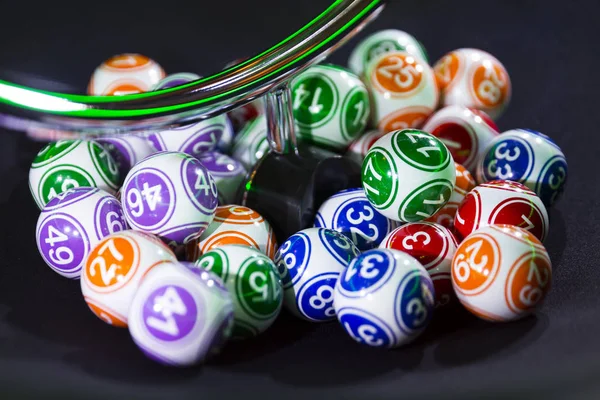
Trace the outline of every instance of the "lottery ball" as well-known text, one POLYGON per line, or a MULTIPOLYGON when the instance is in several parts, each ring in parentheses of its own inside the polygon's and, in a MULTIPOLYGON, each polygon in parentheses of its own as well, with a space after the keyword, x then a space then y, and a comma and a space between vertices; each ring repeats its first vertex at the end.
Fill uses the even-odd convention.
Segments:
POLYGON ((462 305, 475 315, 485 320, 497 322, 516 320, 533 312, 543 299, 550 288, 552 275, 551 261, 546 250, 540 241, 528 231, 511 225, 491 225, 480 229, 465 238, 456 251, 452 264, 452 281, 455 292, 462 305))
POLYGON ((233 244, 239 245, 248 246, 260 251, 268 257, 273 259, 277 246, 276 240, 272 229, 269 223, 257 212, 247 207, 238 205, 226 205, 217 207, 213 221, 198 239, 193 240, 188 243, 187 250, 187 256, 188 260, 195 261, 203 254, 217 247, 233 244))
POLYGON ((171 74, 165 77, 155 84, 151 89, 153 91, 167 89, 185 84, 202 78, 194 73, 182 72, 178 73, 171 74))
POLYGON ((176 262, 176 257, 168 247, 157 238, 151 235, 131 230, 125 230, 107 236, 92 248, 85 262, 84 268, 81 274, 81 288, 84 299, 93 313, 108 324, 119 327, 126 327, 128 322, 128 314, 130 306, 141 280, 148 271, 157 265, 166 262, 176 262))
POLYGON ((497 180, 482 184, 476 187, 468 193, 459 206, 455 215, 454 228, 460 239, 464 238, 476 230, 492 224, 505 224, 517 226, 530 232, 543 242, 549 230, 549 221, 546 208, 541 200, 535 193, 525 186, 517 182, 497 180))
POLYGON ((441 307, 450 303, 454 297, 451 278, 451 262, 458 246, 453 234, 446 228, 440 225, 428 222, 407 223, 393 231, 381 243, 380 248, 393 249, 407 253, 419 261, 427 271, 432 279, 435 291, 435 308, 441 307))
POLYGON ((108 235, 128 228, 122 210, 121 205, 114 196, 100 189, 88 187, 80 187, 63 192, 52 199, 44 206, 38 219, 36 231, 36 240, 39 251, 47 265, 60 275, 70 278, 79 278, 84 262, 91 248, 108 235))
POLYGON ((96 139, 112 156, 118 168, 121 183, 131 168, 140 161, 155 152, 155 150, 145 137, 134 135, 121 135, 113 137, 104 137, 96 139))
POLYGON ((370 90, 373 103, 372 107, 373 113, 372 118, 374 123, 380 131, 387 133, 398 129, 415 128, 420 128, 425 121, 436 108, 438 103, 438 89, 436 84, 434 72, 428 64, 420 58, 403 51, 394 51, 375 58, 371 61, 366 71, 365 80, 370 90))
POLYGON ((314 225, 316 227, 331 229, 341 233, 346 236, 362 251, 377 247, 384 237, 397 226, 397 222, 389 219, 374 209, 365 195, 364 189, 360 188, 354 188, 341 191, 331 197, 324 202, 319 209, 316 215, 314 225))
POLYGON ((503 65, 492 55, 482 50, 462 48, 448 53, 434 65, 434 70, 441 96, 442 106, 457 105, 474 108, 484 111, 493 119, 497 119, 502 113, 510 101, 511 93, 511 82, 508 74, 503 65))
POLYGON ((346 69, 338 66, 321 64, 312 67, 297 76, 291 83, 293 113, 297 130, 297 137, 304 142, 336 150, 345 150, 351 142, 364 132, 370 117, 370 105, 369 94, 365 85, 358 76, 346 69))
POLYGON ((243 165, 238 161, 227 155, 214 151, 209 151, 201 154, 198 158, 214 179, 218 190, 218 200, 220 204, 230 204, 234 202, 239 188, 241 184, 245 179, 247 173, 243 165))
POLYGON ((282 244, 275 257, 275 262, 282 280, 284 292, 284 305, 293 315, 312 322, 325 322, 335 318, 335 311, 333 303, 335 285, 340 275, 355 257, 360 254, 359 249, 345 236, 331 229, 317 228, 307 228, 293 235, 282 244))
POLYGON ((460 204, 466 195, 476 186, 476 182, 468 170, 467 170, 461 165, 455 162, 455 169, 456 181, 452 193, 448 202, 436 213, 427 219, 427 221, 434 222, 448 228, 453 228, 456 212, 460 204))
POLYGON ((506 179, 522 183, 534 191, 542 200, 546 206, 551 206, 563 192, 567 177, 567 162, 561 149, 547 136, 535 131, 522 129, 514 129, 503 133, 490 143, 479 165, 478 175, 481 181, 489 181, 499 179, 506 179))
POLYGON ((340 276, 334 291, 334 305, 337 318, 350 337, 360 343, 371 346, 389 348, 397 347, 411 342, 424 330, 431 318, 434 307, 434 288, 433 283, 426 270, 415 258, 401 251, 389 249, 372 249, 355 258, 340 276))
POLYGON ((248 246, 232 245, 227 245, 210 250, 200 257, 194 264, 199 267, 214 273, 222 279, 226 288, 232 294, 234 311, 234 325, 232 339, 243 339, 256 336, 271 326, 280 312, 283 301, 283 291, 280 277, 274 262, 261 252, 248 246))
POLYGON ((107 150, 95 141, 87 140, 65 140, 51 143, 40 150, 32 163, 29 173, 29 188, 36 203, 40 209, 53 198, 71 188, 84 187, 97 187, 111 194, 116 192, 120 180, 118 168, 113 158, 107 150))
POLYGON ((217 188, 214 180, 208 171, 199 160, 187 154, 178 152, 159 152, 141 161, 132 168, 124 181, 122 197, 123 209, 129 226, 133 229, 151 233, 159 236, 168 243, 184 244, 201 234, 212 221, 217 205, 217 188))
POLYGON ((446 204, 452 193, 455 182, 455 166, 449 151, 441 141, 428 133, 413 129, 405 129, 386 134, 374 143, 362 164, 362 183, 366 196, 376 210, 388 218, 402 222, 416 222, 430 217, 446 204))
POLYGON ((362 165, 362 163, 368 151, 376 141, 382 137, 385 133, 375 129, 376 130, 371 130, 362 135, 350 144, 345 156, 353 160, 357 163, 362 165))
POLYGON ((165 77, 165 73, 159 64, 144 55, 128 53, 114 56, 105 61, 95 70, 89 83, 87 91, 89 95, 123 95, 150 91, 155 84, 165 77))
POLYGON ((269 145, 267 139, 267 123, 265 115, 260 115, 248 123, 244 127, 234 138, 231 153, 232 157, 241 162, 248 171, 251 171, 256 163, 269 151, 269 145))
POLYGON ((390 52, 403 51, 411 55, 418 57, 424 61, 428 62, 426 51, 420 42, 411 35, 403 31, 392 29, 387 29, 372 34, 365 38, 355 47, 350 56, 349 61, 349 67, 357 75, 362 76, 367 69, 372 60, 390 52))
POLYGON ((133 340, 143 353, 151 359, 165 365, 182 367, 198 364, 214 353, 216 347, 226 340, 233 322, 233 305, 231 297, 227 290, 215 275, 205 271, 201 272, 192 270, 178 263, 166 262, 151 269, 143 279, 131 304, 128 316, 128 327, 133 340))
POLYGON ((457 105, 452 105, 443 108, 431 116, 422 128, 423 130, 432 134, 437 137, 447 146, 453 157, 454 161, 461 164, 471 172, 475 173, 479 161, 483 155, 487 146, 499 133, 498 128, 494 122, 482 111, 457 105))

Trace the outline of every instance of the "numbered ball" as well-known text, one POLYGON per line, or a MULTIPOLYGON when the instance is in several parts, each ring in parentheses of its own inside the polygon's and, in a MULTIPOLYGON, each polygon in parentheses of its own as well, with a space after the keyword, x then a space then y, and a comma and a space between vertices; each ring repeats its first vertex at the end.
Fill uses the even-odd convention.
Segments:
POLYGON ((497 125, 482 111, 457 105, 452 105, 444 108, 435 113, 427 121, 422 129, 432 134, 437 137, 447 146, 453 157, 454 161, 461 164, 471 172, 475 173, 479 161, 483 155, 487 145, 499 134, 497 125))
POLYGON ((247 173, 243 165, 238 161, 224 154, 214 151, 210 151, 202 154, 198 157, 200 161, 206 168, 214 179, 218 190, 218 199, 220 204, 230 204, 234 202, 240 186, 245 179, 247 173))
POLYGON ((118 168, 113 158, 107 150, 95 141, 73 140, 65 140, 48 144, 39 151, 32 164, 29 173, 29 186, 33 197, 40 209, 53 198, 71 188, 84 187, 96 187, 112 194, 116 192, 120 180, 118 168))
POLYGON ((283 300, 281 279, 273 261, 257 250, 247 246, 233 245, 228 245, 213 249, 204 254, 195 262, 196 266, 212 272, 219 276, 223 281, 225 286, 232 295, 234 308, 234 325, 232 339, 243 339, 253 337, 264 331, 271 326, 280 312, 283 300))
POLYGON ((425 61, 408 53, 400 51, 394 51, 374 58, 368 66, 365 79, 370 90, 373 102, 373 121, 382 132, 389 132, 400 129, 413 128, 420 128, 425 121, 436 108, 438 103, 438 91, 433 70, 425 61))
POLYGON ((427 272, 419 262, 411 256, 403 252, 387 249, 374 249, 365 252, 353 260, 349 266, 340 276, 334 292, 334 304, 337 317, 346 331, 355 341, 369 346, 390 348, 404 345, 415 339, 425 328, 430 320, 434 305, 434 290, 433 283, 427 272))
POLYGON ((141 161, 132 168, 123 183, 123 208, 128 224, 134 229, 158 235, 167 243, 184 244, 202 234, 206 228, 212 221, 217 205, 217 189, 214 179, 199 160, 185 153, 173 152, 159 152, 141 161))
POLYGON ((100 143, 112 156, 119 170, 120 184, 132 167, 132 166, 155 152, 155 150, 145 137, 133 135, 121 135, 119 136, 98 138, 96 141, 100 143))
POLYGON ((376 130, 371 130, 362 135, 353 142, 350 145, 346 153, 346 156, 361 165, 368 151, 378 139, 380 139, 385 133, 375 129, 376 130))
POLYGON ((342 67, 321 64, 310 68, 296 77, 292 82, 293 113, 297 129, 297 137, 304 142, 337 150, 345 150, 351 142, 364 132, 369 120, 370 112, 369 94, 366 87, 359 77, 342 67))
POLYGON ((112 57, 101 64, 94 72, 88 86, 88 94, 93 95, 123 95, 148 91, 165 76, 165 73, 158 63, 143 55, 137 54, 120 54, 112 57))
POLYGON ((131 230, 126 230, 109 235, 95 245, 86 259, 84 269, 81 274, 81 289, 85 300, 92 312, 101 319, 111 325, 121 327, 127 327, 129 309, 134 296, 142 279, 148 270, 159 264, 166 262, 177 262, 176 258, 169 248, 157 238, 151 235, 131 230))
POLYGON ((267 123, 265 115, 261 115, 249 122, 234 138, 231 154, 235 159, 241 162, 248 171, 251 171, 256 163, 269 151, 269 145, 267 139, 267 123))
POLYGON ((191 261, 195 261, 203 254, 217 247, 233 244, 239 245, 248 246, 260 251, 273 260, 277 246, 276 240, 272 229, 270 225, 259 213, 245 206, 233 205, 226 205, 217 207, 213 221, 199 239, 194 240, 189 242, 187 246, 187 259, 191 261))
POLYGON ((456 212, 460 204, 465 197, 476 185, 475 181, 469 171, 465 169, 462 165, 455 163, 455 170, 456 180, 453 191, 448 202, 437 212, 434 215, 427 219, 427 221, 434 222, 448 228, 453 228, 456 212))
POLYGON ((388 218, 403 222, 416 222, 430 217, 446 204, 450 197, 455 183, 455 168, 452 157, 444 144, 429 133, 412 129, 406 129, 389 133, 378 140, 368 152, 362 166, 362 183, 367 197, 376 210, 388 218))
POLYGON ((129 331, 136 345, 151 359, 163 364, 182 367, 198 364, 217 350, 230 333, 233 322, 233 309, 232 300, 227 290, 216 276, 206 271, 196 273, 180 264, 167 262, 159 265, 149 271, 142 281, 130 307, 128 318, 129 331))
POLYGON ((538 196, 532 191, 520 183, 509 181, 492 181, 476 187, 470 191, 461 203, 455 215, 454 226, 455 232, 462 238, 483 227, 494 224, 505 224, 517 226, 530 232, 540 240, 543 241, 547 235, 549 227, 549 221, 546 208, 538 196))
POLYGON ((319 209, 316 215, 314 226, 324 228, 332 229, 343 234, 350 239, 362 251, 377 247, 384 237, 398 225, 396 221, 390 220, 375 210, 368 200, 362 188, 344 190, 334 195, 325 201, 319 209))
POLYGON ((335 286, 340 274, 361 251, 345 236, 331 229, 317 228, 308 228, 293 235, 284 242, 275 257, 275 262, 282 278, 284 293, 284 306, 293 314, 308 321, 317 322, 329 321, 335 318, 335 311, 333 303, 335 286))
POLYGON ((394 29, 389 29, 376 32, 363 39, 354 49, 351 54, 349 60, 349 67, 355 74, 362 76, 367 69, 371 61, 376 58, 388 53, 398 51, 403 51, 411 55, 418 57, 424 61, 428 62, 426 51, 419 41, 406 32, 394 29))
POLYGON ((418 222, 405 224, 391 232, 381 243, 380 248, 394 249, 405 252, 419 261, 428 272, 433 282, 435 293, 435 309, 449 304, 454 298, 451 279, 451 262, 458 245, 454 236, 448 229, 440 225, 428 222, 418 222))
POLYGON ((170 74, 162 79, 151 88, 152 91, 167 89, 185 84, 202 78, 200 76, 194 73, 182 72, 178 73, 170 74))
POLYGON ((43 259, 54 271, 63 276, 70 278, 79 278, 85 260, 92 248, 107 235, 127 229, 121 206, 115 197, 106 192, 96 188, 83 187, 74 189, 70 189, 56 196, 45 205, 38 219, 36 231, 36 242, 43 259))
POLYGON ((543 299, 550 288, 552 275, 551 261, 546 250, 539 240, 528 231, 511 225, 492 225, 480 229, 467 237, 458 248, 452 263, 452 282, 458 299, 468 310, 477 316, 488 321, 501 322, 519 319, 533 312, 543 299))
POLYGON ((476 49, 458 49, 447 54, 433 66, 441 96, 441 102, 444 106, 457 105, 475 108, 486 112, 491 118, 496 119, 500 116, 510 101, 511 93, 511 82, 508 74, 503 65, 497 59, 487 52, 476 49))
POLYGON ((490 143, 479 165, 478 176, 481 181, 489 181, 499 179, 506 179, 522 183, 536 192, 546 206, 551 206, 563 192, 568 170, 566 159, 561 149, 547 136, 535 131, 522 129, 514 129, 503 133, 490 143))

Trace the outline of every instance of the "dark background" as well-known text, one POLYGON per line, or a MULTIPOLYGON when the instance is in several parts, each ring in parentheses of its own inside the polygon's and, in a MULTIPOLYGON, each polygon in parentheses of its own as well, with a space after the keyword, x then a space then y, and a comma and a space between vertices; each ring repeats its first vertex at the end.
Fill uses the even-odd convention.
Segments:
MULTIPOLYGON (((227 347, 225 353, 205 366, 187 370, 167 369, 147 360, 131 341, 127 332, 104 325, 86 308, 77 282, 69 281, 50 271, 36 251, 34 232, 38 211, 27 189, 27 172, 40 145, 19 132, 0 131, 0 397, 115 398, 205 398, 236 395, 242 398, 464 398, 598 398, 600 394, 600 284, 599 181, 597 177, 598 121, 600 10, 599 1, 446 1, 392 0, 382 15, 361 34, 387 28, 404 29, 424 43, 432 62, 454 48, 475 47, 489 51, 503 62, 513 81, 513 101, 499 123, 502 130, 519 127, 535 128, 551 136, 563 149, 569 164, 569 180, 565 194, 551 212, 550 236, 545 243, 553 261, 553 288, 537 315, 515 323, 489 324, 460 311, 438 314, 423 336, 408 347, 387 352, 355 345, 337 324, 307 325, 283 315, 275 326, 256 340, 227 347)), ((55 2, 32 3, 21 1, 2 1, 0 31, 0 67, 66 83, 83 92, 93 68, 112 54, 138 51, 159 61, 167 72, 193 71, 204 75, 214 72, 233 59, 254 54, 299 28, 328 5, 328 1, 253 0, 208 2, 80 2, 76 8, 55 2)), ((329 59, 344 65, 356 38, 329 59)))

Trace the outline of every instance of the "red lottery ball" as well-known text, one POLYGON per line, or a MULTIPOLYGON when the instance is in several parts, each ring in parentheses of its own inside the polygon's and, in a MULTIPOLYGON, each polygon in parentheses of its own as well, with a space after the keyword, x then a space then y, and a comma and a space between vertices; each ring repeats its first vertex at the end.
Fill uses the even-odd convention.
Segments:
POLYGON ((516 226, 528 231, 542 242, 548 234, 549 222, 547 211, 541 199, 531 190, 520 183, 504 180, 497 180, 479 185, 469 192, 460 205, 455 215, 454 228, 460 240, 476 230, 494 224, 504 224, 516 226))
POLYGON ((418 260, 428 272, 434 283, 435 303, 436 308, 449 304, 454 298, 451 277, 451 263, 458 245, 454 236, 448 229, 438 224, 427 222, 416 222, 406 224, 390 232, 384 239, 379 247, 403 251, 418 260))

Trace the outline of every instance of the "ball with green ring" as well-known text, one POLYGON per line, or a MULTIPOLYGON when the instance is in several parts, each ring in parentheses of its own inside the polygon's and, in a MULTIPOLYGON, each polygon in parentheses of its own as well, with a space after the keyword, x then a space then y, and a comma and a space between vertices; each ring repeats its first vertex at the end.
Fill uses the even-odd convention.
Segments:
POLYGON ((448 149, 441 141, 429 133, 415 129, 404 129, 391 132, 378 139, 368 151, 362 165, 362 184, 369 202, 382 214, 388 218, 402 222, 415 222, 423 220, 436 213, 450 198, 456 180, 454 162, 448 149))
POLYGON ((205 253, 196 260, 195 266, 213 272, 223 280, 225 286, 232 295, 234 307, 234 325, 232 339, 244 339, 256 336, 270 327, 279 314, 283 303, 283 289, 280 275, 273 261, 259 251, 248 246, 236 245, 223 245, 205 253))
POLYGON ((359 77, 346 68, 328 64, 319 64, 308 69, 296 77, 291 83, 292 105, 298 140, 303 142, 337 151, 344 151, 350 143, 362 134, 367 126, 370 116, 370 103, 368 90, 359 77))

